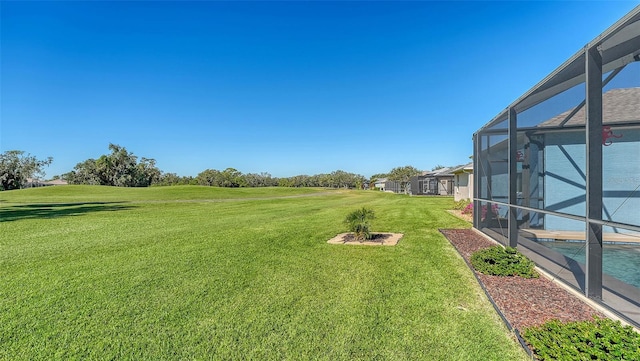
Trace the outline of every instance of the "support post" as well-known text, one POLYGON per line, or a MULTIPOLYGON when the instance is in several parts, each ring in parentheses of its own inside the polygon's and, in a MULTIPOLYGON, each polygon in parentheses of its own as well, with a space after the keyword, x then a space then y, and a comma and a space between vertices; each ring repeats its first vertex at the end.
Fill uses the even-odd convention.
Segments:
POLYGON ((474 176, 473 189, 473 224, 476 229, 480 229, 480 201, 476 199, 480 197, 480 187, 482 175, 480 164, 481 142, 481 137, 480 133, 475 133, 473 139, 474 148, 473 161, 473 172, 474 176))
MULTIPOLYGON (((531 200, 530 202, 531 195, 531 161, 532 157, 531 144, 529 134, 525 133, 523 136, 524 152, 524 156, 522 168, 521 183, 522 181, 522 205, 526 207, 531 207, 531 200)), ((522 228, 530 228, 530 212, 527 210, 522 210, 522 228)))
POLYGON ((485 181, 482 188, 486 191, 486 195, 483 199, 487 208, 487 212, 482 212, 482 206, 478 209, 479 217, 482 218, 482 213, 485 213, 485 217, 483 221, 481 220, 483 227, 489 228, 492 224, 493 214, 490 210, 491 205, 489 202, 493 200, 493 185, 492 181, 493 173, 491 156, 491 135, 487 134, 482 137, 483 144, 486 149, 482 155, 481 163, 482 165, 485 178, 485 181))
POLYGON ((509 108, 508 113, 508 119, 509 123, 508 128, 508 199, 509 206, 508 217, 508 238, 509 246, 515 248, 518 244, 517 240, 518 236, 517 213, 516 204, 517 206, 517 115, 514 108, 509 108))
POLYGON ((602 301, 602 257, 603 253, 602 232, 602 225, 591 221, 601 221, 603 205, 602 154, 602 58, 596 46, 594 46, 585 50, 586 98, 586 173, 587 177, 586 182, 586 240, 587 244, 586 255, 586 278, 585 282, 586 288, 585 292, 587 297, 602 301))

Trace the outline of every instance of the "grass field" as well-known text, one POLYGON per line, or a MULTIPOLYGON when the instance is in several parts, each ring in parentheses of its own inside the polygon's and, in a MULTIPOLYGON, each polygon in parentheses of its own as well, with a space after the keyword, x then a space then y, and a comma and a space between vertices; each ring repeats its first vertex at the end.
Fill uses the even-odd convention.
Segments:
POLYGON ((412 197, 369 191, 336 191, 317 189, 225 189, 192 186, 133 189, 84 186, 66 186, 0 192, 0 360, 92 359, 176 360, 181 359, 242 360, 523 360, 528 359, 501 322, 465 264, 437 229, 470 226, 444 211, 453 205, 453 199, 412 197), (342 221, 347 213, 364 205, 376 211, 373 230, 404 233, 404 237, 396 247, 327 245, 326 240, 346 230, 342 221))

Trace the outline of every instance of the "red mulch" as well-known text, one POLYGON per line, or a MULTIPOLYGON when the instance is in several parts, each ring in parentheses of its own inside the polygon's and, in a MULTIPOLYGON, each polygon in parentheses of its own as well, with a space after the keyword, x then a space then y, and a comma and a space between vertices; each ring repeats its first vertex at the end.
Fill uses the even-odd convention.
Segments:
MULTIPOLYGON (((508 277, 484 275, 473 270, 505 318, 511 326, 521 332, 526 328, 540 325, 549 320, 556 319, 564 322, 590 320, 595 316, 604 318, 604 316, 560 286, 541 275, 538 279, 526 279, 518 276, 508 277)), ((494 243, 470 229, 447 229, 441 231, 466 261, 470 265, 470 257, 475 251, 495 245, 494 243)))

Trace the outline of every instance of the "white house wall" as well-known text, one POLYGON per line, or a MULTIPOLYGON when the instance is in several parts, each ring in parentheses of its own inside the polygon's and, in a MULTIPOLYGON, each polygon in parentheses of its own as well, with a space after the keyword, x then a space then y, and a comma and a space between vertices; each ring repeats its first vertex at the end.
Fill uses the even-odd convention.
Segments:
POLYGON ((473 197, 473 173, 460 173, 455 175, 456 179, 454 193, 454 200, 456 201, 465 200, 469 199, 470 201, 473 197))

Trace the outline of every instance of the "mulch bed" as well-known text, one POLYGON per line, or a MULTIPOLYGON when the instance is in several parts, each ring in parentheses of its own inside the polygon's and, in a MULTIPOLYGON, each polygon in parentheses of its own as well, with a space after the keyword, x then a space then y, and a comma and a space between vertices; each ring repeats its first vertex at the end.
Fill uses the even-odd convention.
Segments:
MULTIPOLYGON (((592 320, 594 316, 605 318, 603 314, 597 311, 560 286, 541 275, 538 279, 526 279, 518 276, 506 277, 485 275, 477 272, 471 268, 508 324, 520 332, 531 326, 538 326, 552 319, 557 319, 563 322, 592 320)), ((478 250, 497 244, 470 229, 444 229, 440 232, 447 238, 469 265, 471 255, 478 250)))
POLYGON ((371 239, 362 242, 358 241, 353 234, 354 233, 349 232, 347 233, 342 233, 327 241, 327 243, 332 244, 358 245, 375 246, 395 246, 404 235, 400 233, 373 233, 371 239))

